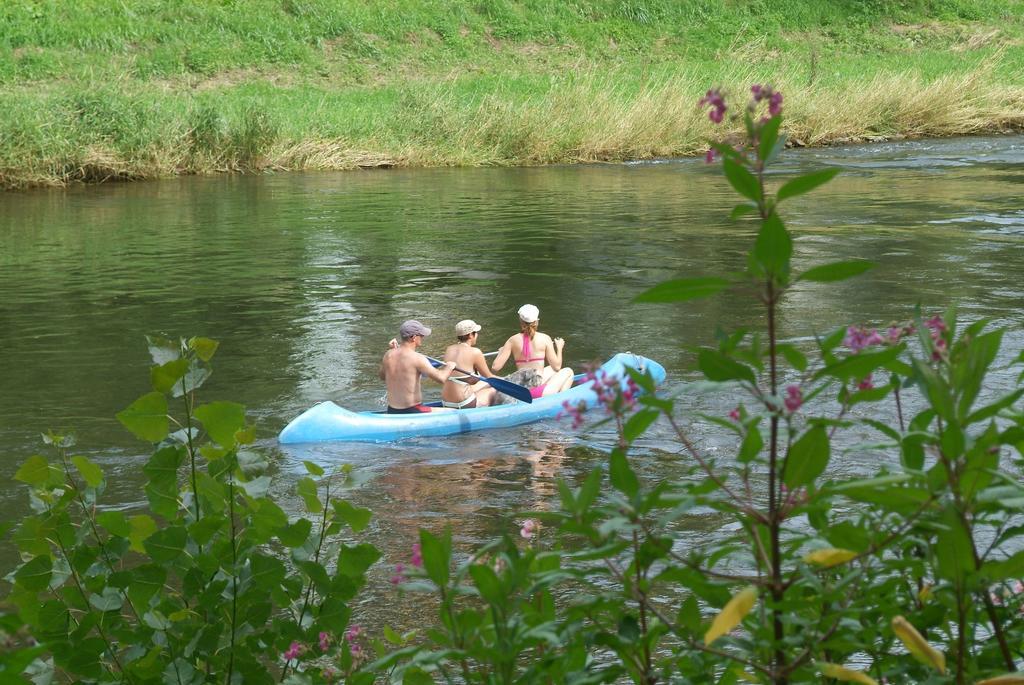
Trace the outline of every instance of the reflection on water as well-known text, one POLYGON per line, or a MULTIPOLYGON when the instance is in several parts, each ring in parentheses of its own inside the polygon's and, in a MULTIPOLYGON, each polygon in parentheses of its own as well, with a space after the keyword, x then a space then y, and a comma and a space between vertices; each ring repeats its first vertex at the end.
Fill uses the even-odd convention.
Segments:
MULTIPOLYGON (((145 334, 207 335, 223 342, 205 397, 243 401, 260 430, 260 447, 274 457, 276 489, 295 512, 301 504, 289 494, 306 458, 326 466, 352 462, 369 480, 348 497, 376 513, 368 537, 385 551, 387 564, 406 560, 418 526, 439 530, 450 524, 463 553, 481 540, 518 530, 514 516, 555 506, 559 477, 577 483, 603 462, 614 436, 607 425, 581 437, 564 422, 392 445, 305 445, 281 450, 274 438, 285 422, 315 402, 330 399, 355 409, 376 407, 383 392, 376 373, 381 354, 401 321, 415 316, 436 329, 426 351, 437 353, 450 341, 454 322, 469 317, 483 324, 480 346, 491 349, 516 329, 515 310, 527 300, 541 307, 543 330, 567 338, 566 359, 575 368, 629 349, 659 360, 671 374, 668 389, 686 410, 725 415, 736 400, 690 388, 692 348, 710 342, 716 329, 759 325, 760 310, 735 293, 678 307, 631 304, 636 294, 661 279, 740 270, 756 225, 727 219, 735 198, 714 170, 695 160, 600 166, 238 176, 7 194, 0 208, 0 462, 8 477, 24 457, 40 449, 40 431, 70 428, 79 434, 79 446, 114 475, 106 501, 129 508, 143 502, 139 468, 147 453, 112 417, 147 388, 145 334)), ((901 143, 790 152, 772 180, 829 164, 844 169, 835 181, 808 197, 787 201, 786 216, 795 233, 795 267, 860 257, 879 264, 868 276, 836 285, 798 284, 781 313, 782 331, 797 344, 811 346, 815 334, 853 321, 880 324, 909 316, 914 303, 932 311, 956 302, 966 318, 986 317, 1019 328, 1024 263, 1023 137, 1002 137, 901 143)), ((632 462, 650 479, 676 478, 686 463, 667 426, 657 424, 640 441, 632 462)), ((837 473, 865 471, 885 457, 850 445, 838 445, 837 473)), ((688 425, 712 456, 728 460, 732 442, 704 422, 688 425)), ((0 511, 6 519, 23 511, 24 496, 8 478, 0 482, 0 511)), ((711 515, 691 521, 696 534, 714 534, 721 522, 711 515)), ((367 601, 391 591, 383 568, 367 601)), ((1008 337, 1008 353, 1022 346, 1016 329, 1008 337)), ((1009 372, 992 379, 994 388, 1013 382, 1009 372)))

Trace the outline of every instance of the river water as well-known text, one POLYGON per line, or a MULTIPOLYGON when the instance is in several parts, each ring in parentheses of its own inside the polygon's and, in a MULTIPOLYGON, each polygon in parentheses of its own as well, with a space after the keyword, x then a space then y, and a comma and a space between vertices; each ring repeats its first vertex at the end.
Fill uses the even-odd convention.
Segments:
MULTIPOLYGON (((5 194, 0 215, 0 519, 18 520, 27 498, 11 477, 25 456, 46 452, 38 435, 49 429, 75 431, 78 451, 101 463, 109 478, 106 503, 131 509, 143 505, 141 469, 149 451, 118 424, 113 415, 149 389, 145 334, 204 335, 222 342, 202 398, 241 401, 258 427, 259 447, 273 460, 276 490, 295 513, 300 503, 289 494, 307 459, 328 466, 351 462, 368 480, 348 497, 376 514, 366 539, 384 549, 387 564, 406 560, 418 527, 453 527, 462 550, 516 527, 512 514, 553 506, 557 478, 576 480, 603 463, 614 437, 607 426, 580 433, 563 421, 490 432, 389 444, 320 444, 282 448, 274 438, 287 421, 316 402, 329 399, 352 409, 378 408, 383 391, 376 374, 380 356, 402 320, 415 317, 435 328, 425 351, 440 354, 463 317, 482 323, 481 346, 491 351, 517 328, 515 310, 526 301, 540 306, 542 331, 567 338, 566 361, 577 368, 620 351, 636 351, 662 362, 670 372, 666 392, 679 395, 683 410, 726 414, 736 398, 688 392, 695 345, 712 344, 715 330, 762 326, 761 311, 751 299, 732 294, 680 306, 632 304, 637 293, 666 278, 717 274, 742 268, 756 225, 727 219, 735 199, 716 169, 694 159, 615 165, 504 169, 451 169, 198 178, 5 194)), ((859 257, 879 264, 868 275, 836 285, 800 284, 790 293, 781 313, 782 335, 806 346, 814 334, 856 321, 876 325, 910 317, 915 303, 932 313, 955 303, 965 318, 990 317, 1009 328, 1006 360, 1020 349, 1024 266, 1024 137, 998 137, 898 143, 787 152, 776 179, 828 165, 842 168, 839 178, 811 195, 787 202, 783 213, 795 235, 795 268, 859 257)), ((648 478, 672 478, 685 460, 665 425, 656 424, 639 442, 632 462, 648 478)), ((376 617, 401 623, 409 605, 386 601, 388 569, 380 568, 366 597, 376 617)), ((723 457, 731 446, 722 436, 698 421, 691 427, 704 449, 723 457)), ((852 451, 831 464, 838 475, 871 469, 864 457, 852 451)), ((999 387, 1013 382, 1014 373, 1003 369, 992 380, 999 387)), ((0 547, 0 569, 13 566, 14 552, 0 547)))

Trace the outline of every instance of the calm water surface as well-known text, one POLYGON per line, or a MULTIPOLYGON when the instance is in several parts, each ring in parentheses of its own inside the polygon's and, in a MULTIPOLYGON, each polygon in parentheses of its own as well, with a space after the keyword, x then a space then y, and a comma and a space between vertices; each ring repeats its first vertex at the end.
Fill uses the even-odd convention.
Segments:
MULTIPOLYGON (((354 409, 378 407, 383 392, 376 374, 381 353, 403 319, 416 317, 436 329, 425 350, 440 354, 456 321, 470 317, 482 324, 481 346, 491 350, 516 329, 515 309, 527 301, 541 307, 541 330, 567 338, 566 359, 574 368, 628 349, 661 361, 671 373, 667 393, 681 395, 684 409, 725 414, 735 400, 687 392, 693 346, 711 343, 715 330, 759 325, 759 308, 737 295, 676 307, 631 304, 633 296, 662 279, 739 270, 756 226, 727 220, 734 198, 713 168, 689 160, 628 165, 515 169, 429 170, 188 179, 3 195, 0 218, 0 519, 18 519, 27 499, 11 477, 23 458, 44 449, 38 435, 47 429, 74 430, 79 450, 104 465, 110 482, 106 502, 131 509, 144 503, 140 469, 149 451, 118 425, 113 415, 149 388, 144 334, 206 335, 222 342, 204 398, 243 401, 275 466, 275 488, 296 513, 300 506, 289 493, 305 459, 329 466, 350 462, 369 478, 349 499, 375 510, 369 540, 384 549, 388 564, 405 560, 420 525, 437 531, 451 524, 463 550, 510 527, 510 514, 553 506, 556 478, 575 480, 602 463, 614 436, 604 428, 580 435, 564 422, 387 445, 326 444, 281 448, 274 437, 290 418, 325 398, 354 409)), ((1007 358, 1020 349, 1024 266, 1024 137, 1001 137, 890 144, 788 153, 779 176, 829 165, 842 167, 841 177, 811 196, 786 203, 797 267, 862 257, 880 265, 867 276, 835 286, 799 285, 781 313, 783 334, 804 345, 817 333, 852 322, 879 324, 909 317, 916 302, 931 312, 956 302, 965 318, 990 317, 1011 328, 1007 358)), ((633 463, 650 478, 671 478, 685 461, 665 426, 657 425, 641 440, 633 463)), ((376 603, 375 616, 402 624, 402 607, 379 599, 389 594, 388 570, 381 567, 366 601, 376 603)), ((831 466, 839 474, 866 471, 878 457, 851 449, 831 466)), ((725 454, 730 443, 699 422, 692 429, 708 451, 725 454)), ((1 547, 0 571, 11 568, 14 552, 1 547)), ((996 386, 1013 382, 1006 370, 992 380, 996 386)), ((720 522, 707 520, 698 526, 712 535, 720 522)))

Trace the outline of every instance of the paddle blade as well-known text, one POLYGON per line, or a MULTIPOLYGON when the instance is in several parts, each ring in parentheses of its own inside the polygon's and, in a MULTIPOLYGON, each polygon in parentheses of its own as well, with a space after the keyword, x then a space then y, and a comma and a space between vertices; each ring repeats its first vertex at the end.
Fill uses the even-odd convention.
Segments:
POLYGON ((532 403, 533 399, 529 389, 525 387, 500 378, 492 377, 493 378, 480 377, 483 381, 488 383, 497 391, 526 403, 532 403))

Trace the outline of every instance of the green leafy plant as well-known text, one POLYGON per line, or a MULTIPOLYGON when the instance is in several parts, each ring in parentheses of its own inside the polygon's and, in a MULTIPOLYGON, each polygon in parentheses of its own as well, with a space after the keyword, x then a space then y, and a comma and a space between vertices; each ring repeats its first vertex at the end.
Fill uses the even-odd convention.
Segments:
MULTIPOLYGON (((782 335, 779 314, 788 293, 799 284, 828 284, 863 274, 873 265, 858 259, 793 272, 793 237, 779 214, 784 203, 829 182, 837 171, 826 169, 791 178, 771 192, 765 171, 784 149, 781 94, 767 86, 753 86, 751 100, 740 114, 745 140, 713 144, 707 161, 720 159, 726 180, 741 197, 732 217, 760 224, 744 270, 732 275, 680 279, 661 283, 636 298, 642 303, 682 303, 732 290, 752 291, 764 307, 763 331, 719 332, 716 344, 695 351, 697 370, 710 385, 741 397, 728 416, 701 414, 682 418, 672 399, 655 395, 650 378, 634 373, 628 382, 592 377, 593 387, 619 435, 606 469, 594 470, 577 488, 561 483, 561 509, 538 515, 552 534, 548 550, 519 550, 507 540, 455 566, 447 541, 423 532, 423 565, 407 588, 438 593, 442 613, 429 645, 408 647, 377 662, 418 675, 459 673, 467 682, 533 681, 735 683, 862 682, 1006 682, 1022 658, 1021 565, 1019 513, 1024 493, 1010 450, 1020 450, 1024 417, 1015 409, 1024 389, 992 397, 983 384, 1000 348, 1001 334, 981 320, 959 330, 953 313, 895 324, 882 331, 855 324, 815 338, 816 359, 782 335), (674 430, 686 459, 673 482, 646 483, 629 462, 630 445, 659 417, 674 430), (878 472, 862 478, 835 480, 828 465, 840 449, 868 450, 881 456, 878 472), (706 422, 734 435, 735 451, 716 460, 690 435, 690 422, 706 422), (882 439, 859 445, 865 432, 882 439)), ((721 93, 712 89, 702 100, 713 122, 725 121, 729 109, 721 93)), ((565 407, 579 425, 585 418, 579 407, 565 407)))
POLYGON ((148 511, 133 513, 102 506, 107 481, 102 469, 87 457, 70 455, 74 442, 69 436, 47 435, 57 459, 33 456, 23 464, 14 477, 28 486, 33 513, 22 520, 12 536, 24 560, 12 574, 13 588, 9 597, 39 643, 32 667, 36 674, 59 680, 141 683, 260 683, 320 679, 320 664, 338 664, 342 671, 354 669, 350 644, 341 638, 349 627, 350 603, 365 582, 366 571, 380 555, 371 544, 346 544, 339 539, 344 526, 356 535, 368 525, 371 513, 336 497, 354 481, 349 468, 328 475, 316 464, 306 463, 309 475, 298 482, 298 492, 310 517, 291 519, 267 494, 270 483, 265 459, 249 448, 255 436, 241 405, 222 401, 199 403, 196 392, 209 376, 217 343, 204 337, 177 341, 150 339, 152 389, 117 415, 130 431, 156 448, 144 467, 148 511))

